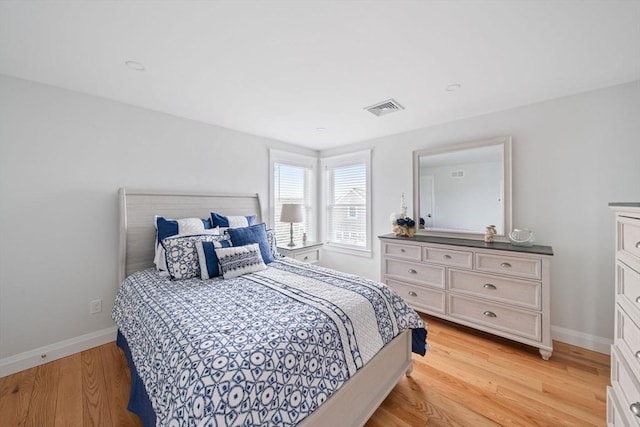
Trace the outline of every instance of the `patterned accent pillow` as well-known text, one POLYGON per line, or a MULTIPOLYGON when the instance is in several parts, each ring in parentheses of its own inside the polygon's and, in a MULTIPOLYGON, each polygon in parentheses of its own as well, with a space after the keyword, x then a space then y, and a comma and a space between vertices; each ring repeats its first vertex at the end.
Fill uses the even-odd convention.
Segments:
POLYGON ((211 222, 213 227, 236 228, 245 227, 250 226, 254 224, 256 219, 256 215, 244 216, 224 216, 215 212, 211 212, 211 222))
POLYGON ((242 246, 255 243, 259 244, 260 251, 265 264, 268 264, 276 260, 272 254, 266 231, 266 226, 263 222, 252 226, 241 228, 229 228, 227 232, 231 238, 232 244, 234 246, 242 246))
POLYGON ((165 238, 176 235, 193 235, 209 233, 214 234, 220 234, 219 229, 213 229, 210 217, 205 219, 195 218, 173 219, 168 219, 162 216, 156 215, 154 222, 156 229, 156 241, 154 263, 162 275, 167 275, 166 256, 165 258, 164 247, 160 244, 165 238))
POLYGON ((204 280, 220 276, 219 261, 214 248, 230 247, 232 243, 228 240, 222 240, 213 242, 205 241, 200 241, 196 242, 196 248, 198 255, 198 259, 200 267, 200 277, 204 280))
POLYGON ((226 248, 214 248, 218 258, 221 272, 224 279, 228 279, 240 276, 246 274, 263 270, 267 268, 263 261, 259 245, 256 243, 238 247, 234 246, 226 248))
POLYGON ((270 249, 271 253, 275 260, 283 256, 278 252, 276 236, 276 230, 272 229, 267 229, 266 231, 267 235, 267 239, 270 249))
POLYGON ((186 279, 200 276, 200 265, 196 245, 197 242, 214 242, 223 241, 228 238, 222 235, 201 234, 203 235, 190 235, 186 236, 182 235, 171 236, 163 239, 161 243, 164 249, 168 275, 173 279, 186 279))

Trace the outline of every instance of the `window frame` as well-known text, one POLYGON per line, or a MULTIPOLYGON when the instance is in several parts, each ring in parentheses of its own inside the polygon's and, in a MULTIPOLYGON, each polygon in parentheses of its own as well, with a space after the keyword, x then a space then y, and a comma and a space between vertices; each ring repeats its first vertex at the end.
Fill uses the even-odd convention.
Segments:
POLYGON ((322 174, 320 181, 322 188, 322 197, 321 210, 322 214, 321 229, 324 245, 324 249, 366 257, 372 257, 372 192, 371 149, 368 149, 350 153, 332 156, 322 157, 320 160, 320 167, 322 174), (328 222, 330 218, 329 211, 329 193, 330 189, 329 170, 334 168, 347 166, 357 164, 365 164, 366 170, 366 200, 365 204, 366 210, 366 214, 365 239, 366 243, 365 247, 329 241, 328 233, 329 227, 328 222))
MULTIPOLYGON (((269 222, 271 228, 276 229, 276 217, 275 184, 274 180, 275 168, 275 164, 282 164, 295 167, 310 168, 311 170, 310 177, 311 181, 309 187, 309 205, 304 207, 307 209, 308 221, 305 225, 305 231, 308 241, 320 241, 318 226, 318 219, 321 212, 317 209, 318 203, 318 158, 310 155, 306 155, 277 149, 269 149, 269 222)), ((287 238, 286 242, 278 242, 278 245, 284 245, 289 241, 287 238)))

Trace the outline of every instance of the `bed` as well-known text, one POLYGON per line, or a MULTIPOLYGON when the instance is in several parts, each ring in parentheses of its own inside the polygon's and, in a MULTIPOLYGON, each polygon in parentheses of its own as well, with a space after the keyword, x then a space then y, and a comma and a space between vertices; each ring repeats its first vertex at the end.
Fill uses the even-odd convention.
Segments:
POLYGON ((215 211, 229 216, 255 214, 257 223, 261 221, 261 208, 258 194, 189 194, 170 192, 134 191, 122 188, 120 192, 119 276, 121 283, 114 308, 114 318, 119 329, 117 343, 124 351, 131 370, 132 384, 128 409, 140 416, 144 425, 291 425, 310 426, 333 425, 363 425, 403 375, 411 373, 413 351, 424 355, 426 332, 420 319, 397 295, 378 282, 285 258, 275 259, 266 269, 229 280, 196 278, 175 281, 159 276, 153 265, 156 232, 153 221, 155 215, 177 218, 205 218, 215 211), (360 303, 356 304, 349 298, 353 294, 360 303), (209 335, 198 336, 202 329, 209 335))

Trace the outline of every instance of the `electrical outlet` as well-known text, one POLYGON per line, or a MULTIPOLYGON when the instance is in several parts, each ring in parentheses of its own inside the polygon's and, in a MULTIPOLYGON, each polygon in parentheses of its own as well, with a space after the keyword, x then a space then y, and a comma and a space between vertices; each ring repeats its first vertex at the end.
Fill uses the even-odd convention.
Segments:
POLYGON ((102 303, 101 299, 97 299, 90 302, 90 314, 96 314, 101 312, 102 310, 102 303))

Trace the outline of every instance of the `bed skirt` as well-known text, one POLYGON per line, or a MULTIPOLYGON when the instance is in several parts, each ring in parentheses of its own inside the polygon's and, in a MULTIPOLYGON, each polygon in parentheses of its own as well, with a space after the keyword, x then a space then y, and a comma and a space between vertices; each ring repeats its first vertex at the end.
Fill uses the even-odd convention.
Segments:
POLYGON ((143 383, 137 372, 133 363, 130 350, 127 341, 118 329, 116 343, 123 351, 126 357, 131 375, 131 387, 129 400, 127 409, 137 415, 142 421, 144 427, 156 427, 156 415, 143 383))

